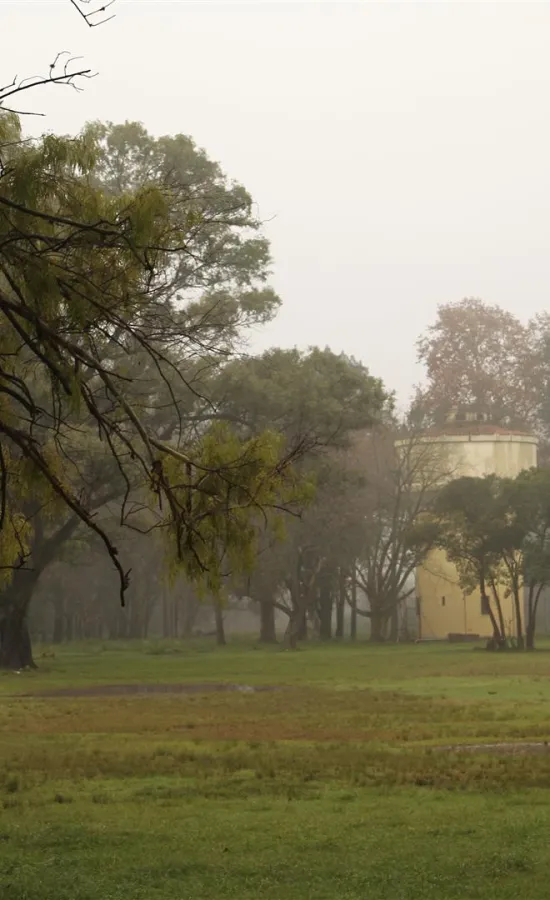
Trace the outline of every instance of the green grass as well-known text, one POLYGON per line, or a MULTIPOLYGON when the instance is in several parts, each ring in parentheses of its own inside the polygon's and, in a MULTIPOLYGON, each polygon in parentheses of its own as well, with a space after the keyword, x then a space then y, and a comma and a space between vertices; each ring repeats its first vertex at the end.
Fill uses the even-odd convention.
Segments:
POLYGON ((169 642, 74 644, 62 649, 38 648, 36 655, 41 669, 36 673, 0 676, 0 693, 18 692, 71 685, 80 686, 110 683, 228 682, 256 684, 305 684, 347 689, 368 686, 382 689, 389 688, 428 694, 454 693, 460 698, 467 692, 482 693, 496 686, 514 698, 531 686, 536 688, 533 697, 546 688, 547 677, 550 672, 550 642, 546 641, 535 654, 494 654, 473 650, 471 645, 430 644, 370 647, 366 645, 314 644, 295 653, 284 651, 278 646, 267 649, 236 641, 219 652, 209 640, 182 643, 169 642))
POLYGON ((442 744, 549 739, 550 653, 492 655, 465 646, 359 647, 314 645, 294 654, 236 643, 219 652, 200 642, 189 645, 70 646, 52 658, 38 650, 39 672, 0 676, 0 896, 9 900, 151 900, 351 898, 468 898, 547 898, 550 857, 550 755, 464 754, 439 750, 442 744), (213 693, 41 698, 20 695, 54 688, 112 684, 187 682, 286 685, 288 690, 265 693, 213 693))

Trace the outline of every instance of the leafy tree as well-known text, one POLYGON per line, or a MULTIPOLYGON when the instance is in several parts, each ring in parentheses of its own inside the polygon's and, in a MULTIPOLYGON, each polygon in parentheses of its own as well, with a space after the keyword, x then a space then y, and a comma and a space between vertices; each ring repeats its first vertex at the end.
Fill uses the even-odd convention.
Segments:
POLYGON ((515 614, 516 644, 519 649, 534 649, 537 610, 542 591, 550 582, 550 469, 532 469, 520 473, 514 480, 495 476, 460 478, 444 486, 437 499, 436 508, 440 530, 438 541, 458 570, 461 586, 469 592, 479 589, 488 606, 497 647, 507 646, 501 595, 512 596, 515 614), (524 613, 526 620, 524 632, 524 613))
MULTIPOLYGON (((3 571, 23 567, 29 558, 35 514, 25 514, 25 497, 34 493, 53 516, 74 515, 101 539, 119 575, 121 599, 128 585, 128 575, 106 530, 98 522, 72 454, 75 432, 85 437, 93 426, 126 485, 125 504, 132 489, 139 489, 141 498, 156 495, 162 506, 155 519, 170 541, 172 562, 217 589, 223 558, 250 559, 256 524, 264 509, 293 501, 295 480, 286 478, 302 447, 291 447, 271 431, 240 442, 230 431, 213 425, 206 401, 201 407, 202 427, 199 433, 173 426, 160 435, 156 416, 149 416, 153 369, 168 399, 152 408, 171 407, 173 420, 181 422, 182 401, 174 395, 174 383, 180 385, 186 401, 198 393, 191 380, 203 361, 232 352, 242 322, 257 322, 278 304, 273 292, 264 287, 269 259, 265 241, 247 236, 259 227, 251 213, 251 201, 244 191, 228 187, 229 203, 239 198, 239 212, 225 209, 225 218, 212 218, 199 201, 162 177, 116 193, 103 184, 104 149, 91 128, 75 141, 49 136, 24 143, 16 115, 0 113, 0 317, 0 433, 3 439, 0 460, 0 528, 3 571), (143 375, 135 374, 141 361, 143 375)), ((2 605, 2 643, 10 660, 31 663, 22 628, 26 611, 15 608, 11 599, 2 605)), ((217 194, 223 198, 223 175, 217 173, 217 194)), ((127 503, 120 516, 127 523, 127 503)))
POLYGON ((491 475, 483 478, 471 477, 461 477, 446 484, 438 494, 435 505, 435 512, 439 525, 438 546, 445 551, 448 558, 457 568, 460 586, 469 594, 478 589, 489 614, 496 645, 503 648, 506 644, 506 629, 498 587, 502 582, 502 541, 508 542, 505 508, 502 498, 502 483, 497 476, 491 475))
POLYGON ((217 162, 212 161, 187 135, 152 137, 141 123, 131 122, 120 124, 94 122, 87 125, 83 133, 93 140, 98 154, 94 174, 103 189, 115 197, 136 191, 144 184, 154 184, 170 195, 172 224, 178 223, 187 235, 187 252, 174 255, 160 287, 160 294, 186 302, 188 317, 193 314, 193 325, 199 328, 206 347, 213 337, 214 358, 225 361, 222 351, 230 351, 239 340, 243 326, 256 325, 270 320, 278 310, 281 300, 267 283, 271 258, 269 244, 252 212, 253 200, 243 186, 228 179, 217 162), (223 333, 223 345, 218 344, 223 333))
MULTIPOLYGON (((77 140, 47 136, 37 141, 23 141, 18 117, 4 105, 0 117, 0 317, 0 432, 3 436, 0 472, 2 560, 6 573, 22 574, 28 562, 40 561, 40 572, 52 556, 40 554, 45 543, 57 547, 77 521, 102 541, 119 576, 122 601, 130 581, 109 528, 96 516, 98 498, 93 496, 79 444, 88 445, 93 429, 114 467, 113 481, 120 492, 120 524, 160 529, 167 538, 168 564, 216 593, 228 572, 251 567, 258 528, 268 509, 279 511, 302 500, 294 464, 319 436, 304 438, 293 428, 261 427, 229 427, 230 410, 207 392, 240 343, 243 326, 265 321, 275 313, 279 300, 268 286, 269 248, 252 213, 252 200, 241 186, 229 183, 219 168, 185 136, 153 140, 140 124, 90 124, 77 140), (30 495, 41 498, 38 506, 27 503, 30 495)), ((0 601, 2 655, 13 666, 33 663, 25 626, 29 592, 22 603, 13 580, 0 601)), ((359 377, 350 381, 343 395, 365 415, 383 402, 381 386, 354 365, 359 377)), ((337 388, 337 381, 321 377, 334 362, 327 353, 318 366, 308 366, 319 392, 337 388)), ((70 84, 79 72, 65 70, 45 81, 70 84)), ((28 88, 22 84, 2 92, 0 101, 28 88)), ((334 373, 349 376, 347 361, 334 373)), ((339 420, 334 430, 346 430, 339 420)))
POLYGON ((286 435, 291 442, 306 435, 317 444, 326 447, 344 444, 351 434, 371 425, 391 411, 393 399, 379 379, 372 376, 363 364, 343 353, 337 354, 327 348, 310 347, 307 351, 274 348, 257 357, 235 361, 226 367, 219 382, 217 402, 225 417, 240 424, 246 433, 256 433, 263 428, 275 427, 286 435))
POLYGON ((354 578, 365 599, 365 605, 356 607, 358 614, 370 618, 371 640, 377 642, 386 640, 390 624, 395 639, 398 612, 404 601, 414 593, 414 573, 434 543, 437 531, 429 514, 436 490, 449 473, 447 460, 439 447, 414 434, 403 434, 394 427, 385 427, 366 435, 362 443, 360 455, 363 462, 366 484, 361 497, 362 535, 354 566, 354 578))
MULTIPOLYGON (((348 466, 347 448, 357 432, 370 427, 388 415, 392 404, 380 381, 372 377, 363 365, 345 355, 313 347, 306 351, 273 349, 256 358, 230 363, 223 372, 216 397, 217 413, 235 423, 243 435, 250 435, 269 427, 277 427, 291 443, 306 436, 311 449, 298 464, 304 475, 315 480, 315 498, 310 509, 298 520, 287 524, 288 539, 283 546, 274 546, 268 534, 247 590, 260 601, 262 637, 267 640, 275 639, 274 608, 288 615, 287 641, 293 646, 307 631, 307 614, 317 622, 324 637, 330 636, 334 592, 342 593, 343 538, 350 530, 359 475, 348 466)), ((337 609, 343 610, 343 598, 337 609)))
POLYGON ((279 605, 289 616, 286 638, 291 647, 307 635, 307 617, 314 624, 321 638, 328 639, 332 636, 333 609, 336 604, 337 618, 336 637, 343 637, 343 615, 346 598, 347 584, 357 545, 361 520, 359 498, 364 479, 360 466, 356 466, 357 459, 349 448, 327 454, 316 466, 316 494, 314 503, 292 527, 291 542, 287 556, 283 584, 286 589, 279 599, 279 605))
POLYGON ((418 342, 418 359, 425 366, 426 384, 418 389, 414 409, 417 417, 431 419, 445 413, 452 407, 471 404, 490 408, 493 416, 541 429, 541 407, 545 400, 549 369, 547 351, 550 322, 547 315, 535 317, 525 326, 512 314, 496 306, 488 305, 477 299, 468 298, 456 303, 439 306, 436 322, 418 342))
POLYGON ((550 470, 546 468, 526 470, 514 479, 506 480, 503 485, 504 501, 508 508, 506 540, 500 542, 505 568, 516 605, 516 620, 520 621, 518 611, 521 606, 521 600, 525 597, 525 644, 527 649, 534 650, 537 612, 542 591, 550 582, 550 470))
POLYGON ((351 606, 352 630, 355 636, 357 614, 370 619, 372 641, 383 640, 402 603, 414 589, 411 577, 436 538, 435 524, 427 515, 433 504, 434 492, 448 472, 438 448, 417 438, 405 437, 388 425, 352 433, 345 445, 327 452, 317 460, 315 500, 303 515, 288 526, 289 541, 274 548, 266 546, 252 577, 252 593, 270 597, 273 606, 288 615, 287 641, 291 647, 305 636, 307 619, 318 627, 321 638, 331 637, 333 612, 336 607, 336 637, 343 637, 343 613, 346 602, 351 606), (403 438, 396 448, 396 437, 403 438))

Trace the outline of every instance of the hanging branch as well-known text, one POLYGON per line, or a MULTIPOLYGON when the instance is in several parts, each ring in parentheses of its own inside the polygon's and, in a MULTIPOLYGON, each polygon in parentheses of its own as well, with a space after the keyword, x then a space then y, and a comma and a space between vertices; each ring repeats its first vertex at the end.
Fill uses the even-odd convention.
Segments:
MULTIPOLYGON (((83 90, 78 83, 79 79, 91 79, 97 75, 89 68, 76 68, 73 64, 83 57, 71 56, 70 51, 60 51, 49 66, 48 74, 32 76, 21 79, 16 75, 11 82, 0 87, 0 111, 21 115, 45 116, 42 112, 25 111, 16 109, 11 105, 6 105, 6 99, 32 89, 46 85, 68 85, 79 91, 83 90), (68 57, 63 64, 61 61, 63 57, 68 57)), ((115 14, 105 15, 107 11, 117 0, 112 0, 99 6, 94 0, 68 0, 87 25, 92 28, 105 24, 115 18, 115 14), (93 4, 93 8, 87 12, 82 8, 93 4)))
POLYGON ((110 0, 97 8, 94 3, 94 8, 87 13, 82 9, 82 5, 90 5, 95 0, 69 0, 78 13, 90 28, 96 27, 105 23, 115 18, 115 13, 111 14, 99 20, 94 21, 95 17, 104 14, 115 2, 115 0, 110 0))

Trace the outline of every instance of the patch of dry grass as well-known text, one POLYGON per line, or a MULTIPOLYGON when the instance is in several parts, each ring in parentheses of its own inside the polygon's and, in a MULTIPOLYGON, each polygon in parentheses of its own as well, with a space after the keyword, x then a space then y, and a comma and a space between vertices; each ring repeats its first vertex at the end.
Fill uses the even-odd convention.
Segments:
POLYGON ((35 676, 5 676, 0 706, 0 841, 5 889, 10 900, 133 900, 304 898, 437 898, 545 898, 550 854, 544 834, 550 823, 550 755, 464 754, 436 749, 442 744, 548 738, 546 667, 549 655, 494 657, 462 648, 318 648, 291 654, 237 647, 215 654, 198 647, 178 654, 149 653, 147 647, 81 653, 69 648, 35 676), (285 691, 67 697, 6 696, 16 687, 21 691, 96 684, 135 683, 141 682, 230 682, 291 685, 285 691))

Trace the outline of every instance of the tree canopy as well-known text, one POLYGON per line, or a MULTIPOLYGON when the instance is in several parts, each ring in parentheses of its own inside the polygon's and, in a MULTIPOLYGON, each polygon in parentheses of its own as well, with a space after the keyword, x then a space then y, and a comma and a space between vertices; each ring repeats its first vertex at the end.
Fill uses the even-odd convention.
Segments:
POLYGON ((550 322, 546 314, 535 317, 524 325, 517 317, 498 306, 486 304, 474 297, 439 306, 436 321, 417 342, 418 358, 425 368, 426 382, 417 389, 415 404, 417 414, 429 420, 444 414, 452 407, 472 404, 489 409, 493 418, 532 427, 539 431, 544 427, 544 405, 546 401, 548 378, 548 338, 550 322))
POLYGON ((165 537, 167 569, 182 569, 190 579, 216 592, 227 573, 251 569, 258 533, 267 524, 266 514, 298 509, 311 494, 306 471, 296 465, 304 454, 374 422, 390 402, 382 386, 360 363, 327 350, 271 351, 256 361, 242 353, 247 329, 270 320, 281 302, 269 284, 270 252, 249 195, 185 135, 152 138, 140 123, 89 123, 77 139, 48 135, 36 140, 25 140, 17 114, 0 112, 0 315, 4 318, 0 346, 0 495, 0 564, 9 585, 3 600, 4 620, 15 603, 23 619, 32 590, 12 575, 39 561, 38 572, 52 561, 52 552, 84 525, 102 541, 117 571, 122 601, 130 580, 110 524, 98 512, 106 502, 115 502, 119 524, 147 533, 156 528, 165 537))
POLYGON ((448 483, 438 494, 434 507, 434 513, 438 524, 437 543, 456 566, 461 587, 469 594, 479 590, 491 618, 496 646, 507 647, 509 638, 502 609, 503 598, 512 596, 515 619, 515 640, 520 648, 534 646, 534 640, 537 610, 542 590, 550 581, 550 474, 548 469, 531 469, 520 473, 516 478, 500 478, 495 475, 481 477, 462 477, 448 483), (526 602, 527 622, 524 630, 524 593, 526 602))
POLYGON ((238 422, 247 433, 256 433, 263 428, 277 428, 291 441, 307 435, 310 440, 323 446, 333 446, 349 438, 349 434, 371 426, 385 417, 391 410, 393 401, 380 380, 371 375, 365 365, 342 353, 335 353, 328 348, 311 347, 308 351, 276 348, 267 351, 260 356, 236 360, 225 367, 217 389, 217 403, 227 416, 238 422))

